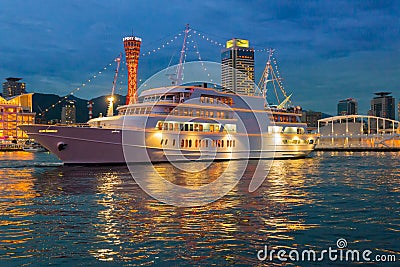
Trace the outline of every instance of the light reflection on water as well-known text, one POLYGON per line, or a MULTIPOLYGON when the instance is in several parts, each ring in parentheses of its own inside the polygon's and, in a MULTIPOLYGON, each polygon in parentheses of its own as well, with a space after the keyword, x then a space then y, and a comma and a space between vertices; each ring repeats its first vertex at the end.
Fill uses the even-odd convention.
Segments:
MULTIPOLYGON (((399 251, 400 213, 399 209, 400 173, 399 153, 316 153, 313 158, 275 161, 263 185, 253 193, 248 193, 248 186, 257 162, 251 161, 240 183, 224 197, 208 205, 194 208, 182 208, 163 204, 145 194, 130 176, 128 169, 123 166, 61 166, 50 154, 21 152, 17 154, 1 154, 0 182, 0 260, 3 266, 19 264, 46 265, 44 264, 73 265, 103 264, 107 266, 163 264, 167 266, 176 265, 259 265, 255 252, 267 245, 278 248, 306 248, 325 249, 329 246, 334 247, 338 238, 346 238, 351 249, 368 249, 395 253, 399 251)), ((190 176, 168 164, 157 164, 156 168, 159 173, 176 184, 200 185, 215 180, 217 175, 227 169, 234 179, 236 168, 227 168, 227 162, 216 162, 208 172, 190 176)), ((154 173, 142 172, 154 185, 154 189, 161 190, 152 179, 154 173)), ((301 262, 294 265, 308 265, 301 262)), ((265 168, 270 165, 265 161, 265 168)), ((237 161, 238 166, 244 162, 237 161)))

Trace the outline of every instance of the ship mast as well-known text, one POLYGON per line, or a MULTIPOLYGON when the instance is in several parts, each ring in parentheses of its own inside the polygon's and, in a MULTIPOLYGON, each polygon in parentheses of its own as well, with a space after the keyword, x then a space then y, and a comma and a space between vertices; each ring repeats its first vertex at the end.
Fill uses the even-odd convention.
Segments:
POLYGON ((177 67, 176 77, 175 84, 177 85, 181 85, 182 81, 183 69, 183 65, 185 58, 186 45, 188 36, 188 34, 190 31, 189 24, 186 24, 185 32, 182 46, 179 63, 177 67))
POLYGON ((114 78, 113 82, 111 95, 108 99, 109 103, 107 111, 107 115, 108 117, 113 116, 114 112, 114 107, 113 102, 114 104, 114 94, 118 77, 119 70, 120 66, 121 59, 122 57, 122 53, 120 53, 120 54, 115 60, 116 63, 117 61, 117 66, 115 71, 114 78))
POLYGON ((274 49, 270 49, 268 58, 265 69, 264 68, 263 74, 258 85, 259 89, 262 85, 262 91, 264 99, 264 104, 266 108, 268 104, 267 101, 267 86, 269 82, 273 82, 274 90, 278 103, 278 105, 281 109, 285 105, 290 102, 290 99, 291 95, 288 96, 281 82, 279 81, 283 78, 281 78, 276 74, 273 67, 271 63, 273 57, 274 49), (285 98, 283 101, 280 101, 277 90, 276 86, 277 84, 281 92, 285 98), (271 76, 271 78, 268 77, 271 76))

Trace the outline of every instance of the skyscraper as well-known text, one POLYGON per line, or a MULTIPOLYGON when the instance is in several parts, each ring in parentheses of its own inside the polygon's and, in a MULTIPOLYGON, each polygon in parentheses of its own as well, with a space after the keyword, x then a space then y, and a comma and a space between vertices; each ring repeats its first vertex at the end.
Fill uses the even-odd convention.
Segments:
POLYGON ((395 100, 391 95, 390 97, 391 92, 379 92, 374 94, 378 96, 375 96, 371 101, 371 106, 370 115, 380 117, 384 118, 395 119, 395 100))
POLYGON ((7 82, 4 82, 3 85, 3 96, 4 98, 8 98, 26 93, 25 87, 26 89, 26 85, 24 82, 20 82, 21 78, 8 77, 7 79, 6 77, 7 82))
POLYGON ((71 100, 67 100, 65 104, 62 108, 61 119, 61 123, 64 124, 71 124, 76 123, 76 110, 75 101, 71 100))
POLYGON ((337 115, 353 115, 358 114, 358 104, 356 100, 352 98, 348 98, 344 100, 340 100, 337 106, 337 115))
POLYGON ((239 94, 245 94, 249 95, 254 93, 254 49, 249 47, 249 41, 247 40, 233 38, 232 40, 227 41, 226 45, 226 49, 223 50, 221 54, 222 71, 221 76, 223 90, 227 90, 235 92, 239 94))

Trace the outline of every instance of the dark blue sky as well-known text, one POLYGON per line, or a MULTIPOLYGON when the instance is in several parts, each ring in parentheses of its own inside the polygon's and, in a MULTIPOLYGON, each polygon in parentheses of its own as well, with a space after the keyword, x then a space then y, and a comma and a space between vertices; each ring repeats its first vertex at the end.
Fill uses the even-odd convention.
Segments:
MULTIPOLYGON (((293 102, 306 108, 335 114, 338 100, 350 97, 356 98, 359 102, 359 113, 366 114, 369 108, 369 102, 375 91, 392 91, 397 101, 400 95, 400 1, 238 1, 233 0, 173 1, 40 1, 2 0, 0 4, 0 77, 12 76, 23 77, 29 91, 34 92, 65 94, 71 91, 107 65, 123 50, 122 37, 134 33, 143 38, 142 53, 156 48, 176 33, 182 31, 186 23, 217 41, 222 43, 233 37, 249 39, 252 45, 257 49, 272 47, 278 50, 276 54, 287 91, 294 93, 293 102)), ((144 79, 168 65, 174 52, 176 61, 181 42, 153 55, 142 58, 139 64, 140 78, 144 79)), ((87 98, 110 93, 114 66, 90 86, 76 95, 87 98)), ((199 49, 203 60, 219 61, 220 47, 199 41, 199 49)), ((256 53, 257 80, 267 57, 266 53, 256 53)), ((121 74, 122 81, 127 78, 121 74)))

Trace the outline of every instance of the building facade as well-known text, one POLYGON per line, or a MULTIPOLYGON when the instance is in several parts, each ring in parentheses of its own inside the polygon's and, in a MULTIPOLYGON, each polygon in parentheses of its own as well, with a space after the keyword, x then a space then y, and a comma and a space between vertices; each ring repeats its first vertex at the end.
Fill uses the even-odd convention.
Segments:
POLYGON ((391 95, 390 97, 391 92, 379 92, 374 94, 378 96, 375 96, 371 101, 371 106, 370 115, 378 117, 387 118, 395 120, 395 100, 391 95))
POLYGON ((344 100, 340 100, 337 106, 337 114, 338 116, 349 115, 357 115, 358 113, 358 103, 355 99, 351 98, 348 98, 344 100))
POLYGON ((222 51, 221 56, 222 69, 221 78, 221 85, 223 90, 237 92, 235 93, 241 94, 252 95, 255 89, 254 80, 255 79, 254 72, 254 49, 249 47, 249 40, 237 39, 235 38, 226 42, 226 48, 222 51))
POLYGON ((398 116, 398 121, 400 121, 400 100, 398 103, 398 114, 397 112, 398 116))
POLYGON ((32 94, 25 94, 6 99, 0 96, 0 139, 5 140, 24 139, 29 137, 23 131, 18 128, 18 125, 23 124, 33 124, 35 120, 35 113, 32 112, 32 94))
POLYGON ((318 125, 318 120, 322 119, 322 112, 318 112, 309 110, 310 111, 304 111, 302 112, 301 121, 308 124, 307 125, 307 126, 314 129, 314 128, 316 129, 318 125))
POLYGON ((6 78, 7 81, 3 83, 3 92, 2 94, 3 98, 8 98, 24 94, 26 93, 26 85, 24 82, 20 82, 21 78, 7 77, 9 78, 6 78))
POLYGON ((65 104, 62 108, 61 119, 61 123, 64 124, 72 124, 76 123, 76 110, 75 101, 71 100, 67 100, 65 104))

